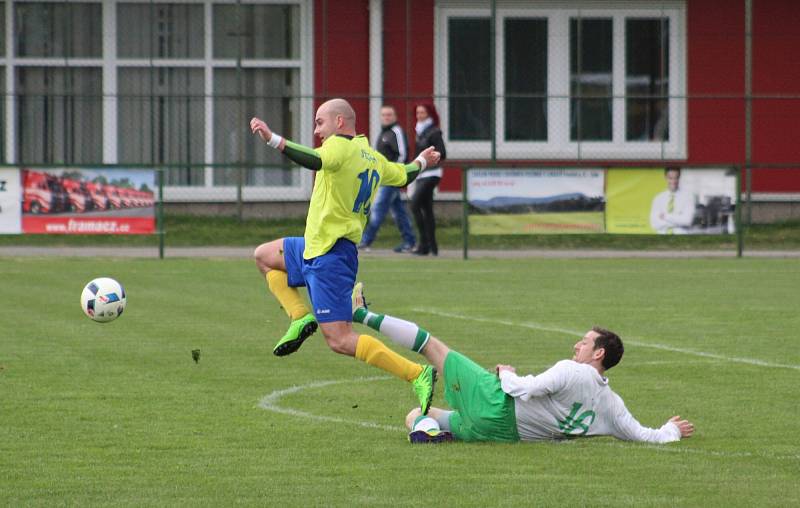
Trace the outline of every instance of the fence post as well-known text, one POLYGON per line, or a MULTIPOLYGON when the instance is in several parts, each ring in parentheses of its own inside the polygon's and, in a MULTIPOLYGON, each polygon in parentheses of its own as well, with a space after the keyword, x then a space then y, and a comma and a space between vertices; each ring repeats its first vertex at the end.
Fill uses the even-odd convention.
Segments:
POLYGON ((158 181, 159 197, 157 209, 157 230, 159 246, 159 259, 164 259, 165 230, 163 209, 164 195, 164 168, 157 168, 158 181))
POLYGON ((741 258, 743 255, 743 248, 744 234, 742 220, 742 205, 741 201, 742 189, 741 191, 742 174, 743 166, 738 166, 736 170, 736 191, 735 196, 736 200, 735 205, 735 223, 737 239, 737 258, 741 258))
POLYGON ((467 190, 468 174, 469 169, 465 166, 462 170, 462 226, 462 238, 463 242, 462 251, 462 256, 463 260, 468 260, 468 239, 469 235, 468 212, 468 194, 467 190))

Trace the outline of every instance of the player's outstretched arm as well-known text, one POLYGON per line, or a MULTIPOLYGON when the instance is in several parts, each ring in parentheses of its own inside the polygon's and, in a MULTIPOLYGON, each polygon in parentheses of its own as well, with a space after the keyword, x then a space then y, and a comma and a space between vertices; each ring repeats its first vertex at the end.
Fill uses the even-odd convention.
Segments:
POLYGON ((266 123, 260 119, 255 117, 250 120, 250 127, 253 134, 258 134, 266 143, 284 153, 292 161, 308 169, 315 170, 321 169, 322 165, 322 161, 319 155, 314 149, 291 141, 273 133, 266 123))
POLYGON ((616 396, 610 409, 613 415, 613 429, 611 434, 618 439, 659 444, 672 442, 689 437, 694 433, 694 427, 692 423, 678 416, 674 416, 658 429, 649 428, 641 425, 626 408, 621 398, 616 396))

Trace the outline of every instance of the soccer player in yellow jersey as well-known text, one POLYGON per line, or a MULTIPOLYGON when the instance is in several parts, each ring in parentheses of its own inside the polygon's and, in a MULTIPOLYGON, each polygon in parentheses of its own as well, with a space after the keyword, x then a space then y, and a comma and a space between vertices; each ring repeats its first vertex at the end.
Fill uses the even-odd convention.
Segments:
POLYGON ((256 264, 265 277, 269 288, 292 320, 289 329, 274 348, 274 355, 283 356, 294 353, 319 326, 329 347, 335 352, 351 356, 389 372, 411 383, 419 399, 423 412, 427 412, 432 396, 436 373, 433 367, 420 365, 404 358, 370 335, 359 335, 352 328, 351 293, 355 284, 358 267, 357 244, 361 238, 374 194, 380 185, 403 187, 413 181, 419 172, 438 163, 440 156, 431 146, 410 164, 393 163, 371 148, 365 135, 356 135, 356 115, 349 103, 342 99, 333 99, 322 104, 316 112, 314 134, 322 139, 322 147, 312 149, 287 140, 272 132, 264 121, 254 117, 250 123, 252 132, 259 135, 268 145, 283 152, 291 160, 317 173, 308 213, 304 237, 288 237, 261 244, 254 252, 256 264), (296 288, 307 286, 313 312, 309 310, 296 288))

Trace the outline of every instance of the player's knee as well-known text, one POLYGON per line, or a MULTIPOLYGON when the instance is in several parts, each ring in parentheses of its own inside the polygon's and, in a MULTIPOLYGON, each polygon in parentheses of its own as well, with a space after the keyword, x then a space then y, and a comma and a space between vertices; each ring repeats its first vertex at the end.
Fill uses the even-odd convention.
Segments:
POLYGON ((410 430, 412 429, 415 421, 422 414, 420 408, 413 408, 408 414, 405 419, 406 427, 410 430))
POLYGON ((253 254, 254 261, 261 271, 265 272, 271 269, 278 269, 281 267, 277 265, 278 257, 280 250, 280 245, 274 241, 259 245, 254 251, 253 254))
POLYGON ((263 264, 266 260, 268 256, 269 244, 261 244, 255 249, 253 253, 253 257, 257 265, 263 264))
POLYGON ((327 333, 323 332, 326 341, 331 350, 339 354, 343 354, 351 356, 355 356, 356 342, 349 334, 333 333, 327 333))

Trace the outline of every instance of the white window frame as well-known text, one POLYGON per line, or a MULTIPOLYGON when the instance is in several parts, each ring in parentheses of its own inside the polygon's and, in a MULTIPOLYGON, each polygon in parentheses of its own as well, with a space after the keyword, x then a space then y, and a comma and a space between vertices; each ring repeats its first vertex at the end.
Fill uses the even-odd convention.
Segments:
MULTIPOLYGON (((519 2, 498 2, 495 21, 495 89, 498 96, 495 112, 496 154, 497 158, 535 160, 560 159, 601 160, 606 159, 671 160, 687 158, 687 118, 685 97, 687 88, 686 25, 686 6, 683 0, 665 0, 654 5, 642 0, 607 2, 585 1, 570 3, 567 9, 563 3, 541 2, 522 8, 519 2), (662 18, 669 18, 669 141, 626 141, 625 54, 626 18, 662 18), (548 22, 548 95, 552 97, 548 101, 548 141, 505 141, 504 96, 505 87, 504 30, 507 18, 546 18, 548 22), (609 18, 613 19, 612 122, 612 141, 570 141, 570 71, 569 22, 574 17, 587 18, 609 18)), ((435 102, 440 113, 449 159, 488 159, 491 155, 491 140, 450 140, 448 131, 449 99, 448 51, 450 18, 490 18, 490 9, 470 7, 475 3, 439 0, 435 12, 436 41, 434 59, 436 69, 442 69, 434 75, 435 102)))
MULTIPOLYGON (((6 53, 0 56, 0 65, 6 70, 6 157, 8 165, 17 163, 16 144, 16 125, 15 72, 18 67, 95 67, 102 70, 104 95, 102 119, 103 159, 99 162, 112 165, 118 163, 118 126, 117 85, 119 69, 134 67, 187 67, 204 69, 205 117, 205 143, 204 164, 214 164, 214 141, 213 74, 215 69, 236 67, 236 59, 213 59, 213 6, 220 4, 236 4, 237 0, 152 0, 157 4, 195 4, 204 6, 204 57, 197 59, 177 59, 121 58, 117 56, 117 3, 140 3, 149 4, 151 0, 96 0, 87 2, 101 4, 103 43, 102 58, 30 58, 16 57, 14 51, 14 3, 33 3, 54 0, 5 0, 5 31, 6 53)), ((299 142, 310 146, 313 142, 313 0, 244 0, 243 4, 259 4, 298 5, 300 13, 299 56, 295 59, 245 59, 241 61, 242 68, 296 68, 300 74, 300 100, 298 98, 299 142)), ((236 186, 213 186, 213 166, 205 166, 204 186, 164 186, 164 201, 172 202, 236 201, 236 186)), ((307 199, 313 186, 312 172, 300 169, 300 184, 296 186, 242 186, 242 200, 247 201, 290 201, 307 199)))

